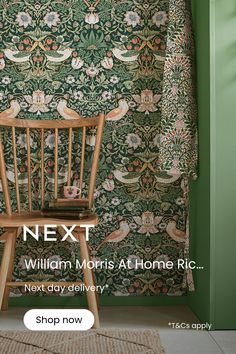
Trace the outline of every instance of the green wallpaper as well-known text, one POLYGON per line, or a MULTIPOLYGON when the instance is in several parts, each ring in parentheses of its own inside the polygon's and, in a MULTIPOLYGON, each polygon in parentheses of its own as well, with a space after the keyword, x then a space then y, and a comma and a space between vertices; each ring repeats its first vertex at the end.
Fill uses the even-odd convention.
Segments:
MULTIPOLYGON (((196 127, 191 115, 195 108, 192 96, 191 28, 187 8, 183 6, 172 6, 172 25, 170 29, 169 47, 167 48, 167 36, 169 12, 169 1, 115 1, 111 0, 97 1, 95 8, 89 7, 87 1, 22 1, 9 4, 1 0, 0 15, 1 37, 0 48, 0 107, 2 111, 11 107, 7 114, 20 118, 43 119, 68 119, 74 113, 66 107, 77 111, 84 116, 91 116, 104 110, 107 115, 100 165, 95 194, 95 206, 100 218, 100 223, 89 242, 94 261, 113 260, 117 265, 122 258, 131 260, 142 259, 150 261, 159 260, 171 260, 176 264, 173 270, 155 270, 131 269, 97 270, 96 277, 99 285, 109 284, 105 295, 181 295, 187 292, 186 271, 176 269, 177 258, 188 257, 188 234, 186 229, 187 209, 187 183, 185 178, 179 177, 179 172, 190 163, 190 171, 194 172, 196 161, 196 127), (165 112, 169 109, 172 125, 161 119, 161 109, 163 90, 163 77, 166 49, 168 56, 164 90, 165 98, 165 112), (173 176, 158 172, 158 163, 171 160, 165 167, 173 172, 173 176), (110 236, 114 230, 120 230, 123 236, 120 240, 110 236), (160 145, 169 157, 159 160, 160 145), (178 59, 171 60, 173 45, 178 53, 178 59), (163 136, 160 140, 160 130, 164 125, 163 136), (174 87, 167 86, 168 79, 174 87)), ((53 246, 31 242, 26 245, 19 240, 14 275, 19 280, 76 279, 80 274, 74 269, 56 271, 26 270, 23 261, 28 258, 46 258, 50 260, 73 259, 78 255, 77 245, 71 244, 53 246)), ((22 203, 27 206, 26 190, 27 186, 25 133, 19 130, 17 137, 19 175, 22 203)), ((51 196, 54 168, 52 157, 54 145, 54 136, 49 130, 45 136, 46 152, 46 187, 47 199, 51 196)), ((32 182, 35 200, 34 209, 41 205, 38 197, 39 174, 37 150, 39 141, 36 134, 31 134, 31 145, 34 156, 34 171, 32 182)), ((66 166, 67 138, 62 131, 60 135, 60 151, 59 168, 61 189, 66 177, 66 166)), ((9 132, 4 132, 5 152, 9 180, 13 181, 12 147, 9 132)), ((80 160, 74 156, 72 183, 77 183, 80 160)), ((85 143, 87 143, 87 152, 92 152, 94 145, 93 131, 85 143)), ((17 288, 12 295, 23 295, 17 288)), ((12 182, 11 193, 14 202, 14 186, 12 182)), ((183 5, 186 1, 178 0, 178 5, 183 5)), ((89 153, 85 164, 89 165, 89 153)))

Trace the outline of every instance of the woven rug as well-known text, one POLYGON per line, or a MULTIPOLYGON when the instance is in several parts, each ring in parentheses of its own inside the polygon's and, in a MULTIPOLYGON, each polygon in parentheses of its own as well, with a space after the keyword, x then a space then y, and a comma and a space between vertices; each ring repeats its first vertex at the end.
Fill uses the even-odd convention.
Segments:
POLYGON ((159 335, 156 330, 122 330, 116 329, 108 330, 103 329, 99 330, 92 330, 84 332, 72 332, 68 333, 62 332, 41 332, 19 331, 0 331, 0 353, 3 354, 85 354, 164 354, 165 352, 161 344, 159 335))

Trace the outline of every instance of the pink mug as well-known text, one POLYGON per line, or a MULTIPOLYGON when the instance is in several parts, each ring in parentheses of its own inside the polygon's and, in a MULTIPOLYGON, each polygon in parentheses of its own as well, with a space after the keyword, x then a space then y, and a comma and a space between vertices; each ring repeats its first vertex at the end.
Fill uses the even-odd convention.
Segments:
POLYGON ((75 186, 64 186, 64 197, 69 199, 73 199, 77 197, 81 193, 81 189, 75 186))

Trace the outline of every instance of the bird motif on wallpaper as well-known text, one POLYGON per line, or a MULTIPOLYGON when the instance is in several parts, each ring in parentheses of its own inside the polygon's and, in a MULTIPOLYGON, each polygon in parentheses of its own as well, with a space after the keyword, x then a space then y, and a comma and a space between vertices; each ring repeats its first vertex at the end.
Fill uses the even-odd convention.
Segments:
MULTIPOLYGON (((64 185, 62 184, 67 183, 68 179, 68 171, 59 171, 58 174, 58 185, 64 185)), ((48 182, 52 183, 53 185, 55 181, 55 179, 53 178, 48 177, 48 182)))
POLYGON ((168 178, 157 176, 155 176, 155 178, 158 183, 167 184, 173 183, 179 179, 180 177, 180 175, 172 175, 174 176, 169 175, 167 176, 168 178))
POLYGON ((116 230, 112 232, 107 236, 105 238, 102 242, 97 248, 97 251, 101 247, 106 243, 116 243, 120 242, 129 234, 130 230, 128 223, 125 221, 121 221, 119 225, 120 226, 119 229, 116 230))
POLYGON ((113 48, 112 51, 113 55, 118 59, 121 61, 126 62, 132 62, 137 60, 139 56, 139 52, 137 55, 137 52, 132 50, 122 50, 117 48, 113 48))
POLYGON ((127 103, 125 99, 120 99, 118 103, 118 107, 112 110, 108 113, 106 115, 106 120, 111 121, 117 121, 124 117, 128 111, 129 109, 128 103, 127 103))
POLYGON ((12 61, 18 63, 22 63, 28 61, 31 55, 32 54, 26 51, 14 51, 10 49, 4 49, 3 51, 6 57, 7 58, 12 61))
MULTIPOLYGON (((13 171, 9 169, 6 172, 7 179, 14 184, 15 184, 15 175, 14 171, 13 171)), ((19 185, 23 185, 28 183, 28 178, 27 176, 23 178, 22 179, 23 174, 19 173, 18 174, 18 183, 19 185)), ((32 174, 34 173, 40 168, 40 164, 36 164, 32 170, 31 172, 32 174)))
POLYGON ((61 116, 65 119, 71 120, 74 119, 80 119, 82 118, 79 113, 78 113, 74 110, 68 107, 67 106, 67 101, 63 99, 61 100, 60 100, 57 106, 57 110, 61 116))
MULTIPOLYGON (((13 171, 9 170, 7 170, 6 175, 7 175, 7 179, 14 184, 15 184, 15 173, 13 171)), ((18 183, 19 185, 23 185, 28 183, 28 177, 26 177, 23 179, 19 178, 20 176, 20 174, 18 174, 18 183)))
MULTIPOLYGON (((68 171, 62 172, 64 171, 59 171, 58 174, 58 184, 61 185, 67 182, 68 180, 68 171)), ((7 178, 8 180, 14 184, 15 184, 15 175, 14 171, 8 169, 6 172, 7 178)), ((18 175, 18 184, 21 185, 26 185, 28 182, 28 177, 21 178, 21 174, 19 172, 18 175)), ((31 172, 32 174, 36 172, 36 171, 40 169, 40 164, 36 164, 32 170, 31 172)), ((55 180, 53 179, 55 178, 48 178, 48 182, 52 183, 53 184, 55 180)), ((0 180, 0 193, 2 190, 2 185, 0 180)))
POLYGON ((187 237, 186 232, 185 232, 181 230, 177 229, 176 225, 176 221, 174 220, 170 220, 167 225, 166 230, 168 234, 174 241, 179 242, 185 242, 187 237))
POLYGON ((73 50, 70 48, 68 48, 64 50, 60 50, 49 52, 51 51, 46 51, 45 54, 47 58, 48 61, 55 62, 62 62, 68 59, 71 55, 73 50))
POLYGON ((118 170, 114 170, 113 172, 114 176, 119 182, 127 184, 131 184, 136 183, 138 182, 140 177, 139 176, 137 177, 130 178, 130 173, 128 172, 123 172, 118 170), (128 178, 125 178, 126 177, 128 178))
POLYGON ((9 108, 5 110, 0 113, 0 119, 3 118, 17 118, 15 117, 19 114, 20 110, 20 106, 17 100, 12 100, 10 103, 10 108, 9 108))

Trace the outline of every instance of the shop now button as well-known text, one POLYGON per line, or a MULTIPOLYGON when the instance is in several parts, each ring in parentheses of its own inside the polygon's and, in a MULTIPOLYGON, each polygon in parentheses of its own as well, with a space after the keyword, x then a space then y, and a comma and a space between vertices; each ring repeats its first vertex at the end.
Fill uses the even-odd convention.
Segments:
POLYGON ((34 309, 26 312, 24 316, 24 324, 29 330, 38 331, 61 331, 59 330, 68 331, 82 331, 90 329, 94 323, 94 317, 91 311, 84 309, 34 309))

